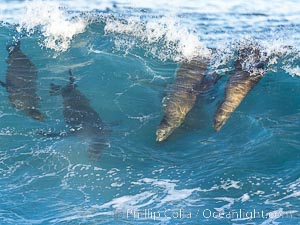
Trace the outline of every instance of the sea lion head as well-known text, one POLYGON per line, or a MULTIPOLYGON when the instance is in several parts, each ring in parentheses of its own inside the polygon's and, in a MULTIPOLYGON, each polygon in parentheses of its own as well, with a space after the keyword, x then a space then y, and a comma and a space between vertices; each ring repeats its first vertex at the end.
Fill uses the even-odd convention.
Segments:
POLYGON ((20 50, 20 40, 18 40, 12 44, 6 46, 6 48, 10 56, 13 52, 20 50))
POLYGON ((258 44, 254 43, 250 43, 250 44, 246 46, 242 46, 239 50, 238 48, 238 58, 234 65, 236 70, 248 70, 254 66, 255 65, 260 63, 261 61, 261 54, 260 47, 258 44))
POLYGON ((156 140, 157 142, 161 142, 167 139, 176 128, 180 126, 181 123, 176 123, 176 121, 168 122, 169 121, 165 118, 162 120, 159 127, 156 132, 156 140))
POLYGON ((156 132, 156 140, 157 142, 161 142, 167 139, 167 137, 171 134, 174 129, 175 128, 165 126, 164 127, 160 127, 156 132))
POLYGON ((215 114, 213 128, 214 126, 215 131, 220 131, 220 130, 226 122, 230 116, 230 113, 224 110, 223 111, 221 107, 215 114))
POLYGON ((40 121, 44 121, 45 119, 41 112, 38 110, 34 108, 32 108, 28 110, 27 113, 28 115, 32 117, 32 118, 40 121))

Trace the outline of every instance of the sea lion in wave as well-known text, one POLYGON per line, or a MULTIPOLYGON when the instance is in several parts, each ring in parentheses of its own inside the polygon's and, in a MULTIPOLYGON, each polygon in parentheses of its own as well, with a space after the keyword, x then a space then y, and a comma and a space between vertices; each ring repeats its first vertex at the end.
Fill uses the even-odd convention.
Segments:
POLYGON ((258 45, 251 45, 247 47, 242 47, 238 52, 238 57, 235 63, 235 69, 233 73, 229 78, 227 82, 225 93, 225 97, 223 101, 215 113, 214 118, 214 124, 213 126, 216 131, 219 131, 242 101, 253 88, 254 88, 264 75, 266 70, 264 69, 265 63, 261 58, 261 53, 258 45))
MULTIPOLYGON (((160 123, 159 127, 156 132, 156 141, 160 142, 166 139, 177 128, 182 124, 186 116, 194 106, 196 102, 198 95, 202 92, 206 91, 211 84, 212 79, 206 79, 205 75, 206 75, 208 66, 211 61, 207 58, 198 58, 192 60, 188 62, 184 62, 177 71, 175 81, 167 95, 163 101, 163 117, 160 123)), ((215 83, 215 80, 212 81, 215 83)))
POLYGON ((104 129, 105 125, 98 114, 91 106, 88 99, 76 88, 75 80, 71 70, 69 70, 69 84, 63 87, 51 83, 51 87, 50 94, 53 95, 59 95, 59 94, 63 97, 64 107, 63 113, 65 121, 70 130, 67 134, 73 134, 78 134, 90 140, 88 152, 91 159, 95 160, 99 158, 102 151, 107 145, 105 135, 109 132, 104 129))
POLYGON ((26 114, 34 119, 41 121, 44 121, 44 117, 38 109, 40 99, 37 95, 37 89, 36 85, 37 77, 37 71, 34 65, 28 57, 21 51, 20 46, 20 40, 14 44, 7 47, 9 55, 7 60, 8 66, 6 76, 6 82, 0 81, 0 84, 5 87, 9 95, 10 102, 12 103, 13 107, 22 111, 26 114))

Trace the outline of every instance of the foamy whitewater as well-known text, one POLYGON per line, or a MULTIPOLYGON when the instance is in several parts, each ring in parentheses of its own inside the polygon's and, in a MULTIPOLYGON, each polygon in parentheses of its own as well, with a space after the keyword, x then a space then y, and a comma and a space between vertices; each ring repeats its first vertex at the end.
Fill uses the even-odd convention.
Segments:
MULTIPOLYGON (((0 198, 0 225, 26 224, 252 224, 300 224, 300 101, 299 97, 300 83, 299 51, 300 41, 300 6, 297 0, 212 1, 180 0, 171 1, 109 0, 12 1, 2 0, 0 6, 0 81, 5 81, 8 54, 6 47, 17 40, 21 40, 21 49, 35 65, 38 71, 38 94, 41 99, 40 109, 47 119, 43 123, 33 120, 11 106, 6 88, 0 87, 0 198), (195 107, 188 115, 184 124, 167 141, 160 144, 155 142, 155 133, 162 116, 162 101, 175 77, 176 70, 181 62, 189 61, 198 56, 208 57, 213 60, 209 69, 223 76, 209 92, 200 97, 195 107), (100 116, 111 132, 108 137, 108 146, 97 161, 91 161, 87 155, 88 140, 77 136, 59 137, 46 137, 39 135, 39 131, 52 133, 63 132, 67 130, 63 115, 63 102, 61 96, 49 96, 50 83, 67 85, 69 68, 73 70, 77 87, 90 101, 91 106, 100 116), (215 132, 212 127, 214 112, 223 99, 227 76, 232 71, 236 48, 250 44, 260 46, 262 58, 270 58, 267 66, 268 72, 232 115, 220 132, 215 132)), ((244 61, 244 67, 251 67, 244 61)))

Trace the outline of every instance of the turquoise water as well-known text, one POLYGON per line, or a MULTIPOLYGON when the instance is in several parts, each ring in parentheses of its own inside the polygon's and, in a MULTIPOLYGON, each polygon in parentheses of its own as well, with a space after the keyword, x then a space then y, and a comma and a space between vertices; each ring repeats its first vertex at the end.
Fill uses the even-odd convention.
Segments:
MULTIPOLYGON (((189 1, 172 12, 153 3, 143 7, 138 2, 132 6, 124 1, 116 2, 116 9, 110 1, 104 6, 93 8, 98 2, 93 0, 90 7, 83 0, 80 5, 66 1, 39 4, 20 1, 2 3, 0 34, 0 80, 5 80, 7 51, 5 46, 17 37, 21 37, 21 48, 38 69, 38 93, 41 98, 40 110, 45 114, 46 122, 40 122, 33 120, 11 106, 6 89, 0 88, 0 172, 0 224, 213 224, 300 224, 300 156, 299 125, 300 107, 299 36, 300 26, 297 14, 300 10, 292 6, 298 1, 286 1, 286 6, 273 11, 265 1, 257 3, 257 11, 245 3, 233 1, 226 7, 220 2, 209 3, 205 1, 197 7, 195 1, 189 1), (216 69, 224 76, 208 93, 200 97, 194 109, 180 128, 165 142, 159 144, 155 142, 155 133, 162 116, 162 101, 181 61, 193 57, 194 51, 203 50, 206 46, 219 49, 210 70, 216 69), (217 133, 212 128, 213 114, 222 100, 226 83, 226 69, 232 68, 233 42, 246 39, 256 40, 264 47, 266 54, 280 54, 278 61, 270 63, 271 69, 236 110, 221 131, 217 133), (77 136, 47 138, 37 134, 41 130, 54 133, 67 130, 63 116, 63 102, 61 96, 49 96, 50 83, 65 85, 68 81, 68 68, 72 68, 79 90, 89 99, 91 104, 112 132, 108 137, 109 144, 98 161, 91 161, 87 155, 88 140, 77 136), (282 46, 290 45, 294 48, 286 53, 282 46), (120 18, 128 21, 121 26, 120 18), (27 13, 19 15, 25 6, 27 13)), ((280 5, 284 1, 274 1, 274 7, 280 5)))

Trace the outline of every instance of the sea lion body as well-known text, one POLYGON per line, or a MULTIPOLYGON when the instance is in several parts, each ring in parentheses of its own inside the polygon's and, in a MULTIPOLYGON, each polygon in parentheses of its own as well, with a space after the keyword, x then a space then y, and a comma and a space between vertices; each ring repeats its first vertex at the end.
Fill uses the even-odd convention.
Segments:
POLYGON ((177 128, 182 124, 186 116, 194 106, 196 102, 198 96, 201 92, 204 86, 202 86, 209 62, 209 59, 205 58, 197 58, 199 59, 194 59, 189 62, 184 62, 181 66, 177 71, 175 81, 167 95, 163 101, 163 117, 157 130, 156 135, 157 136, 156 140, 160 142, 164 140, 177 128))
POLYGON ((8 47, 9 55, 7 60, 8 66, 6 76, 6 83, 1 82, 2 86, 6 87, 7 92, 9 93, 9 97, 10 101, 15 108, 21 110, 34 119, 42 121, 45 119, 38 109, 40 99, 37 94, 37 89, 36 85, 37 77, 37 71, 34 65, 31 61, 20 49, 20 42, 16 43, 18 44, 8 47))
POLYGON ((74 84, 74 78, 70 70, 70 83, 63 87, 57 85, 51 84, 51 95, 56 95, 60 94, 63 98, 64 108, 63 113, 65 122, 71 133, 75 133, 80 135, 86 138, 90 139, 89 150, 90 158, 95 159, 99 158, 102 151, 107 145, 105 135, 108 132, 104 130, 105 125, 98 114, 91 106, 88 99, 76 88, 76 84, 74 84))
POLYGON ((245 47, 239 50, 238 58, 235 62, 235 70, 233 74, 229 78, 227 82, 225 93, 225 97, 223 101, 217 110, 214 116, 214 130, 219 131, 242 101, 248 94, 257 84, 265 74, 264 64, 261 60, 260 51, 258 46, 251 46, 249 47, 245 47))

